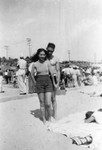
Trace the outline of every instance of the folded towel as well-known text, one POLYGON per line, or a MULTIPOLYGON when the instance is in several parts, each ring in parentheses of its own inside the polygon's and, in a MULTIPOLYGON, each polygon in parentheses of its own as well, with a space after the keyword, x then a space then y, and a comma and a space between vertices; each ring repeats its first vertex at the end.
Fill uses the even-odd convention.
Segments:
POLYGON ((72 141, 72 144, 75 144, 79 146, 80 145, 88 145, 92 143, 92 137, 93 136, 89 135, 85 137, 74 136, 76 137, 71 137, 72 141))

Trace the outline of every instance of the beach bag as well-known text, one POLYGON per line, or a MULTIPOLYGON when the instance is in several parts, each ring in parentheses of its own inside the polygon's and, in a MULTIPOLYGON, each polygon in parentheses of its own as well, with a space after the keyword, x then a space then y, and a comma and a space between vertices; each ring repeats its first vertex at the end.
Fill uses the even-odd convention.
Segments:
POLYGON ((58 88, 56 92, 56 95, 66 95, 66 90, 64 88, 63 90, 58 88))

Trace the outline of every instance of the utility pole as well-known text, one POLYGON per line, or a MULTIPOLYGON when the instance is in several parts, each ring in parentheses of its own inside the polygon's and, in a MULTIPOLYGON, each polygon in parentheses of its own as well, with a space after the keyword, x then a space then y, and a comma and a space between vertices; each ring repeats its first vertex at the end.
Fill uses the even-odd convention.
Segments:
POLYGON ((27 42, 29 49, 29 58, 31 55, 31 38, 27 38, 27 42))
POLYGON ((6 57, 8 60, 8 46, 6 46, 8 45, 4 46, 6 51, 6 57))
POLYGON ((68 59, 70 62, 70 50, 68 50, 68 59))
POLYGON ((94 53, 94 63, 96 63, 96 53, 94 53))

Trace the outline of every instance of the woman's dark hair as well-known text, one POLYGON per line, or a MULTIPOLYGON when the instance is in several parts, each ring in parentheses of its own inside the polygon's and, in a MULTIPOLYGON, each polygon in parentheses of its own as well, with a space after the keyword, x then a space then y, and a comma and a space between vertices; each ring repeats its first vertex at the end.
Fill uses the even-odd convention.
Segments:
POLYGON ((45 49, 41 48, 39 48, 35 54, 31 57, 32 61, 35 62, 39 60, 39 55, 42 51, 45 52, 46 58, 45 56, 45 61, 47 56, 47 51, 45 49))

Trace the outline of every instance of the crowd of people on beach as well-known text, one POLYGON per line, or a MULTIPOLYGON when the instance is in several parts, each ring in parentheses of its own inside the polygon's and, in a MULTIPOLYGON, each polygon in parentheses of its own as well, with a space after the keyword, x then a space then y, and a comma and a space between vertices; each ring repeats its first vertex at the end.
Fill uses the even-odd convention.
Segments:
POLYGON ((63 83, 63 88, 79 87, 84 86, 88 86, 97 85, 100 81, 101 83, 101 73, 99 72, 95 72, 95 70, 94 70, 90 67, 86 69, 84 69, 78 66, 68 64, 63 70, 62 68, 61 75, 61 83, 63 83))
POLYGON ((18 87, 20 92, 20 95, 24 95, 28 94, 37 93, 39 99, 40 105, 40 109, 42 114, 42 118, 44 125, 46 122, 46 120, 51 121, 51 106, 53 109, 53 118, 56 119, 56 112, 57 108, 56 97, 56 90, 59 86, 60 78, 60 70, 59 59, 53 55, 53 53, 55 49, 55 44, 51 43, 49 43, 46 49, 42 48, 39 48, 35 54, 30 58, 32 59, 25 60, 23 55, 21 55, 19 61, 18 59, 17 67, 15 72, 16 73, 11 76, 13 77, 11 78, 10 73, 10 71, 6 70, 4 73, 4 77, 1 70, 1 72, 0 76, 2 77, 1 79, 1 92, 4 92, 4 90, 2 90, 3 87, 3 76, 4 78, 7 84, 11 82, 11 79, 13 78, 13 86, 16 87, 16 83, 18 87))
MULTIPOLYGON (((59 89, 60 93, 62 91, 67 91, 67 89, 73 88, 77 88, 77 87, 81 89, 82 86, 88 86, 97 85, 97 84, 102 82, 102 73, 90 66, 85 68, 83 68, 74 64, 69 63, 65 66, 61 66, 59 59, 53 54, 55 50, 55 46, 56 47, 54 43, 48 43, 46 49, 42 48, 39 48, 33 56, 25 60, 23 54, 20 55, 20 58, 17 63, 16 70, 14 71, 10 70, 10 69, 4 71, 4 73, 0 67, 0 93, 4 93, 5 92, 3 84, 5 79, 6 84, 12 84, 14 88, 19 88, 19 94, 23 96, 24 95, 30 94, 37 93, 37 94, 39 101, 43 124, 44 122, 45 126, 46 124, 48 129, 54 131, 54 132, 58 132, 62 130, 62 134, 68 129, 68 133, 73 131, 73 127, 73 126, 66 121, 63 122, 63 119, 56 123, 51 126, 51 122, 56 122, 57 116, 57 107, 56 96, 58 92, 59 89), (67 124, 72 127, 72 129, 68 128, 65 129, 65 128, 67 124), (61 124, 61 128, 60 130, 60 126, 61 124), (62 127, 63 124, 63 129, 62 127)), ((85 123, 91 123, 96 122, 94 123, 102 124, 101 122, 102 114, 102 109, 97 110, 99 111, 94 112, 90 111, 85 114, 86 116, 84 124, 85 123)), ((94 134, 83 137, 76 136, 72 137, 71 138, 73 143, 77 145, 85 145, 90 144, 93 142, 94 134)), ((95 95, 97 93, 91 93, 95 95)), ((82 123, 83 127, 85 126, 82 123)), ((64 135, 66 134, 65 132, 64 135)))
POLYGON ((74 64, 69 63, 65 66, 64 67, 60 65, 60 62, 58 58, 53 55, 53 54, 55 50, 55 44, 53 43, 48 43, 46 49, 43 48, 39 48, 35 54, 31 57, 25 60, 23 54, 21 54, 17 64, 16 69, 15 71, 6 70, 3 73, 1 69, 0 70, 0 93, 4 93, 3 83, 3 79, 5 79, 6 84, 11 83, 13 83, 13 87, 15 88, 19 87, 20 95, 23 95, 37 93, 39 100, 40 104, 40 108, 42 115, 42 119, 45 124, 46 120, 51 121, 51 106, 53 109, 53 118, 55 119, 57 118, 56 109, 57 111, 56 95, 58 90, 62 90, 67 91, 67 88, 72 88, 84 86, 88 86, 97 85, 99 81, 100 83, 101 81, 101 73, 96 71, 91 67, 83 68, 74 64))

